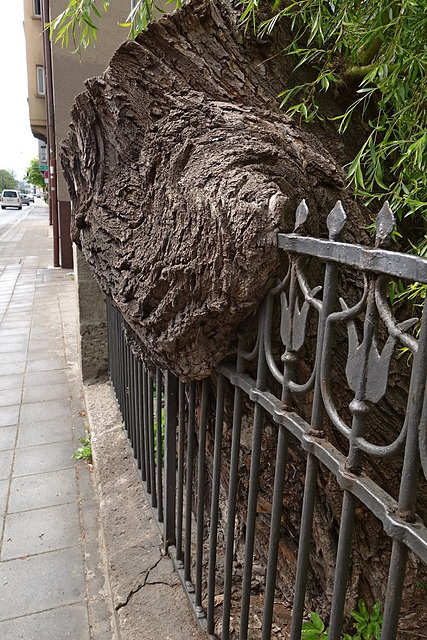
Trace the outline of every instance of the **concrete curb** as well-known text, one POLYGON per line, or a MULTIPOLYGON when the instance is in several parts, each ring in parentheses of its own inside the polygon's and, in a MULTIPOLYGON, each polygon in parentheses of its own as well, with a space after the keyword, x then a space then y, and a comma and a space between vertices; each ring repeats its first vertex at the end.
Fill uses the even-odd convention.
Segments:
POLYGON ((92 436, 92 446, 95 482, 98 493, 102 536, 104 544, 108 577, 110 582, 118 639, 123 640, 188 640, 193 637, 201 640, 205 637, 198 628, 171 559, 161 554, 162 539, 139 476, 110 384, 103 382, 84 387, 88 419, 92 436))

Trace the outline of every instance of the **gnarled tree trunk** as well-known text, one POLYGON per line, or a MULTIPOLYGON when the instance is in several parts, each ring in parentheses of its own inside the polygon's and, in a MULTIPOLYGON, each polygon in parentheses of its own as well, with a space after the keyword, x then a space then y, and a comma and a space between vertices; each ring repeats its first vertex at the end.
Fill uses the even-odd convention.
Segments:
MULTIPOLYGON (((290 75, 289 61, 279 55, 279 44, 244 40, 237 24, 236 12, 228 5, 214 0, 194 3, 150 26, 147 31, 119 48, 103 76, 87 81, 87 90, 75 100, 69 137, 62 143, 62 163, 73 205, 73 239, 81 248, 105 294, 109 295, 128 323, 134 350, 153 364, 166 367, 185 380, 206 377, 234 349, 238 324, 256 309, 278 273, 283 270, 283 258, 276 247, 275 233, 292 229, 294 208, 305 197, 312 213, 308 230, 314 235, 325 234, 325 217, 338 198, 342 200, 349 219, 346 234, 348 241, 367 242, 368 210, 359 208, 345 187, 341 165, 353 155, 353 137, 364 135, 356 121, 346 139, 340 139, 332 125, 317 123, 310 132, 287 118, 279 108, 276 97, 290 75)), ((319 611, 331 586, 340 502, 335 483, 324 474, 317 511, 309 590, 319 611)), ((353 602, 359 594, 371 602, 383 595, 387 576, 388 539, 380 539, 380 525, 363 512, 355 532, 360 553, 352 564, 353 602)), ((303 480, 303 455, 293 451, 288 469, 287 517, 281 542, 280 574, 285 595, 292 589, 303 480)), ((382 429, 398 432, 402 421, 400 398, 396 396, 389 407, 390 419, 382 429)), ((391 486, 397 486, 397 469, 379 465, 378 473, 391 486)), ((261 488, 260 503, 269 504, 271 494, 266 464, 266 477, 261 488)), ((345 370, 346 345, 338 343, 335 359, 345 370)), ((243 445, 242 484, 244 488, 250 450, 243 445)), ((275 441, 268 428, 265 434, 265 457, 275 441)), ((348 281, 351 299, 361 283, 348 281)), ((324 106, 334 113, 334 104, 324 106)), ((229 480, 224 472, 224 487, 229 480)))
POLYGON ((237 325, 259 304, 281 260, 275 244, 275 232, 290 228, 296 204, 305 196, 312 211, 323 217, 339 197, 345 202, 357 235, 365 218, 346 192, 339 164, 317 138, 302 131, 278 109, 276 97, 283 81, 277 67, 264 61, 272 51, 256 43, 241 45, 233 11, 220 3, 188 5, 185 9, 150 26, 149 30, 119 47, 103 77, 88 80, 86 92, 78 96, 73 111, 72 131, 63 146, 62 162, 73 202, 73 232, 104 291, 110 295, 154 361, 186 379, 204 377, 232 350, 237 325))

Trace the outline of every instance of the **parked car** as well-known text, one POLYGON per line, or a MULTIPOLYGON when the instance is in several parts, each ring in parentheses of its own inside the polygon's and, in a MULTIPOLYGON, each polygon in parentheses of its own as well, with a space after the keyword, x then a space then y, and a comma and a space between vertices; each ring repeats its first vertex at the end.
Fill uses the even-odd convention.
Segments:
POLYGON ((21 193, 20 192, 19 196, 21 200, 21 204, 24 205, 29 205, 30 201, 29 197, 27 194, 21 193))
POLYGON ((1 197, 1 208, 4 209, 8 207, 12 207, 22 209, 22 205, 20 197, 16 190, 8 189, 3 189, 1 197))

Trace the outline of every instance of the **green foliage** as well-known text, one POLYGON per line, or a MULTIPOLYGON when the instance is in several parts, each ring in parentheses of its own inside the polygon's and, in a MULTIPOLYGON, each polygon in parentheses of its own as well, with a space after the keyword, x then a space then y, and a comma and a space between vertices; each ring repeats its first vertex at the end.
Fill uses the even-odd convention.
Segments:
POLYGON ((314 612, 310 612, 310 622, 303 622, 302 629, 301 638, 305 640, 328 640, 328 629, 326 629, 324 624, 319 615, 314 612))
MULTIPOLYGON (((75 51, 81 55, 83 49, 96 44, 98 27, 95 23, 108 9, 110 0, 69 0, 66 9, 47 25, 51 38, 62 47, 68 47, 71 41, 75 51)), ((125 21, 118 25, 129 29, 128 38, 135 38, 138 33, 146 29, 148 25, 154 18, 166 12, 155 0, 136 0, 134 8, 130 12, 125 21)), ((177 9, 182 6, 185 0, 167 0, 166 4, 174 4, 177 9)))
POLYGON ((30 165, 27 168, 27 174, 24 178, 27 182, 43 189, 47 186, 45 184, 45 180, 43 174, 40 170, 38 158, 34 158, 30 161, 30 165))
POLYGON ((91 434, 88 432, 86 437, 79 437, 78 439, 81 444, 82 445, 77 448, 77 452, 71 457, 75 460, 85 460, 91 463, 92 459, 91 434))
POLYGON ((97 38, 97 27, 94 23, 94 18, 101 18, 101 13, 98 7, 102 3, 102 8, 104 12, 108 10, 109 0, 104 0, 100 3, 96 0, 69 0, 67 8, 46 26, 49 30, 51 40, 56 31, 54 42, 59 42, 62 47, 68 47, 71 39, 75 50, 80 53, 90 45, 95 45, 97 38))
POLYGON ((17 182, 13 174, 10 172, 6 170, 0 170, 0 191, 7 188, 16 189, 17 187, 17 182))
MULTIPOLYGON (((377 602, 369 613, 364 601, 361 598, 358 603, 358 609, 351 612, 351 616, 355 622, 353 625, 356 631, 355 635, 344 634, 341 640, 380 640, 381 634, 382 619, 381 612, 381 603, 377 602)), ((310 612, 310 621, 302 623, 301 640, 328 640, 328 629, 318 614, 314 612, 310 612)))
MULTIPOLYGON (((165 410, 166 409, 162 408, 161 413, 161 423, 160 427, 161 431, 161 461, 163 465, 164 459, 164 452, 165 440, 164 436, 165 432, 165 410)), ((157 421, 155 418, 153 423, 154 427, 154 448, 155 456, 157 456, 157 438, 158 430, 157 421)))
POLYGON ((281 19, 289 19, 293 33, 292 42, 284 47, 284 53, 294 58, 296 68, 307 64, 313 72, 311 80, 287 88, 280 94, 281 104, 291 116, 297 115, 307 122, 324 117, 319 106, 319 96, 323 93, 352 90, 352 103, 336 119, 341 133, 349 127, 353 114, 357 111, 365 120, 367 135, 356 156, 348 168, 348 177, 356 194, 365 197, 368 202, 388 199, 399 220, 410 214, 420 229, 415 249, 420 253, 426 250, 425 222, 427 215, 427 45, 427 13, 425 0, 382 0, 375 2, 352 0, 337 2, 322 0, 291 0, 274 2, 272 18, 258 22, 259 0, 243 0, 244 8, 242 19, 247 26, 252 25, 260 36, 269 35, 281 19))

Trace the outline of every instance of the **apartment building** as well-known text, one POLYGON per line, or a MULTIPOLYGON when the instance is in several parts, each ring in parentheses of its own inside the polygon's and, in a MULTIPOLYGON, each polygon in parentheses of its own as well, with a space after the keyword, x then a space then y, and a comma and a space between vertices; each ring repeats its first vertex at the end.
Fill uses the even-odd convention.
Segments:
POLYGON ((130 9, 130 0, 117 0, 112 2, 108 11, 99 22, 99 31, 96 47, 85 50, 81 58, 72 51, 72 45, 67 49, 50 42, 48 32, 43 27, 62 12, 67 6, 67 0, 24 0, 24 27, 25 31, 28 81, 28 98, 30 125, 33 135, 40 140, 47 142, 48 152, 48 182, 50 218, 53 229, 53 247, 54 265, 70 269, 73 265, 72 244, 70 238, 70 224, 71 208, 65 181, 62 175, 58 158, 58 151, 61 141, 67 134, 70 118, 70 112, 75 96, 84 90, 84 83, 87 78, 99 75, 105 70, 113 53, 126 36, 126 31, 117 24, 124 21, 130 9))

